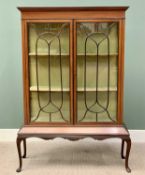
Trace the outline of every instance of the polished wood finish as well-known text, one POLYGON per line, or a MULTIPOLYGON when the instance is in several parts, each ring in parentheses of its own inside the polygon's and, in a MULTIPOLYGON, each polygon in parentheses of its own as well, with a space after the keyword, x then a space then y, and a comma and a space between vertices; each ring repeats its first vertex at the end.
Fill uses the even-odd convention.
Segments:
POLYGON ((17 7, 21 11, 22 25, 22 37, 23 59, 23 79, 24 113, 24 126, 19 130, 17 140, 16 140, 18 152, 19 160, 19 167, 16 172, 20 172, 22 168, 22 158, 26 158, 26 139, 30 137, 38 137, 44 139, 52 139, 56 137, 60 137, 65 138, 71 140, 75 140, 82 139, 86 137, 91 137, 100 140, 110 138, 119 138, 122 140, 121 151, 121 156, 125 161, 125 165, 127 172, 131 172, 128 163, 129 155, 131 147, 131 142, 129 134, 127 129, 122 125, 123 121, 123 93, 124 71, 124 59, 125 19, 125 11, 129 7, 17 7), (118 76, 117 113, 117 123, 105 122, 99 122, 101 123, 93 122, 77 123, 77 50, 76 23, 79 22, 119 22, 119 44, 118 67, 118 76), (29 74, 29 66, 28 62, 29 58, 28 47, 28 31, 27 24, 32 23, 45 23, 49 22, 53 23, 58 22, 68 22, 70 25, 70 62, 69 66, 70 70, 70 116, 71 118, 70 123, 65 123, 53 122, 49 123, 40 122, 36 123, 30 121, 30 107, 29 74), (23 143, 24 152, 22 156, 21 147, 21 143, 23 143), (126 142, 126 146, 127 144, 126 153, 124 146, 126 142))
POLYGON ((28 70, 28 48, 27 37, 24 36, 27 36, 27 31, 26 22, 24 21, 21 22, 22 28, 22 49, 23 47, 22 52, 22 56, 23 72, 23 97, 24 113, 24 123, 27 124, 29 123, 29 85, 28 70))
POLYGON ((90 137, 94 139, 102 140, 110 138, 119 138, 122 140, 121 153, 121 157, 125 159, 125 164, 126 170, 127 172, 131 172, 131 170, 128 165, 128 162, 131 145, 131 142, 129 134, 127 130, 124 126, 121 126, 117 127, 24 127, 19 130, 17 140, 17 144, 19 159, 19 167, 16 172, 20 172, 22 169, 22 158, 25 157, 26 157, 26 144, 25 144, 24 145, 24 156, 22 156, 21 145, 22 140, 23 142, 26 143, 25 139, 32 137, 36 137, 48 140, 48 139, 52 139, 58 137, 60 137, 71 140, 77 140, 82 139, 88 137, 90 137), (124 145, 125 141, 127 145, 126 151, 126 155, 124 157, 123 155, 124 149, 124 145))
MULTIPOLYGON (((77 43, 76 36, 76 22, 110 22, 114 21, 119 23, 119 45, 118 68, 118 82, 117 115, 117 124, 123 124, 123 93, 124 71, 124 36, 125 24, 124 20, 125 16, 125 10, 129 7, 74 7, 68 8, 64 7, 62 8, 57 7, 49 8, 45 7, 41 8, 21 7, 17 8, 22 12, 22 37, 23 59, 23 83, 24 91, 23 89, 24 95, 24 124, 27 125, 29 124, 34 125, 47 126, 45 125, 52 126, 57 125, 57 123, 50 123, 46 124, 41 122, 37 123, 30 122, 30 118, 29 85, 29 75, 28 56, 29 58, 28 49, 28 38, 27 40, 28 33, 27 24, 33 22, 37 23, 48 22, 70 22, 70 107, 71 119, 70 124, 87 125, 95 125, 99 126, 103 124, 107 124, 110 125, 110 123, 104 122, 96 123, 91 122, 78 124, 77 121, 77 96, 76 98, 77 77, 76 79, 77 74, 76 53, 77 55, 76 44, 77 43)), ((69 124, 62 123, 59 125, 64 126, 69 124)))
POLYGON ((87 135, 112 135, 127 135, 129 134, 126 128, 125 128, 121 126, 115 127, 109 126, 111 127, 81 127, 75 126, 77 127, 23 127, 18 133, 18 135, 23 135, 28 133, 29 134, 36 134, 34 133, 41 134, 55 134, 59 136, 59 135, 64 134, 73 134, 82 135, 80 134, 87 135))
POLYGON ((119 18, 123 19, 125 18, 124 13, 125 9, 126 11, 128 7, 38 7, 40 8, 34 7, 18 7, 18 8, 22 13, 22 19, 40 19, 38 20, 45 19, 74 19, 78 18, 82 19, 103 18, 110 19, 108 18, 115 19, 119 18))
POLYGON ((32 11, 35 12, 39 12, 37 11, 41 12, 56 11, 62 12, 67 11, 126 11, 128 8, 128 6, 111 7, 105 6, 107 7, 103 6, 99 6, 101 7, 18 7, 18 9, 22 12, 29 12, 27 11, 32 12, 32 11))
POLYGON ((118 122, 120 125, 123 121, 123 97, 124 93, 123 95, 124 87, 124 48, 125 32, 125 24, 124 20, 120 20, 119 25, 120 25, 119 30, 119 54, 118 69, 118 122))

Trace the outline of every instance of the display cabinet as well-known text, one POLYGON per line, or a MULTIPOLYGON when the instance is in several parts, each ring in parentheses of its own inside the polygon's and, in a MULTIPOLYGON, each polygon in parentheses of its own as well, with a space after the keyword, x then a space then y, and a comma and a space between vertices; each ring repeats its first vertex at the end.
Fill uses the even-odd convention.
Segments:
MULTIPOLYGON (((123 127, 123 97, 124 43, 125 15, 125 11, 128 7, 98 7, 52 8, 32 8, 22 7, 18 9, 21 11, 22 23, 22 39, 23 63, 24 119, 24 126, 34 128, 39 131, 53 127, 55 132, 55 127, 62 129, 70 128, 72 134, 76 128, 81 130, 81 127, 87 129, 96 127, 101 128, 109 127, 111 132, 112 127, 117 128, 123 127)), ((119 133, 118 129, 116 133, 119 133)))
POLYGON ((101 9, 91 8, 92 15, 87 11, 79 14, 76 10, 67 17, 65 15, 60 8, 53 17, 53 9, 39 9, 38 12, 28 9, 22 8, 23 14, 22 12, 23 50, 23 64, 24 86, 24 111, 25 125, 79 125, 118 124, 122 124, 123 83, 124 37, 124 12, 125 8, 111 8, 101 9), (61 16, 57 15, 61 12, 61 16))

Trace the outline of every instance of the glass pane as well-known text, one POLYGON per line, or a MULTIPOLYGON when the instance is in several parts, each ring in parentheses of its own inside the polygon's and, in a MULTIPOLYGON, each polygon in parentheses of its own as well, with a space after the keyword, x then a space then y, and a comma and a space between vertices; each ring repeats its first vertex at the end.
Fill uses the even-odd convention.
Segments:
POLYGON ((117 122, 117 76, 118 54, 118 22, 86 22, 84 23, 77 23, 77 123, 86 122, 117 122))
POLYGON ((70 122, 70 93, 69 76, 70 72, 69 67, 70 62, 69 43, 69 37, 70 27, 69 23, 53 23, 29 23, 28 28, 29 36, 28 34, 29 44, 29 58, 30 88, 30 112, 31 122, 61 122, 59 123, 66 122, 64 123, 70 122))

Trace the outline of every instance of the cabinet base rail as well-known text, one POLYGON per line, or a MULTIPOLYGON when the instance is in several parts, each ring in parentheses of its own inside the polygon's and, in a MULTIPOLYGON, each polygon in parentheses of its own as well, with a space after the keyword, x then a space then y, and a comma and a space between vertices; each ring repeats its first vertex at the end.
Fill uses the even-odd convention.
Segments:
POLYGON ((82 139, 88 137, 90 137, 98 140, 102 140, 110 138, 120 138, 122 142, 121 143, 121 158, 124 159, 125 159, 125 167, 127 172, 130 173, 131 171, 128 164, 129 157, 131 146, 131 141, 129 133, 127 129, 123 126, 116 126, 90 127, 82 126, 84 127, 36 127, 24 126, 19 130, 16 141, 18 153, 19 161, 19 166, 17 170, 15 171, 20 172, 21 172, 22 168, 22 159, 27 157, 26 156, 27 148, 26 139, 32 137, 36 137, 47 140, 57 138, 55 137, 59 137, 71 140, 77 140, 82 139), (23 143, 23 153, 22 155, 21 143, 23 143), (126 142, 126 147, 124 146, 125 144, 126 142))

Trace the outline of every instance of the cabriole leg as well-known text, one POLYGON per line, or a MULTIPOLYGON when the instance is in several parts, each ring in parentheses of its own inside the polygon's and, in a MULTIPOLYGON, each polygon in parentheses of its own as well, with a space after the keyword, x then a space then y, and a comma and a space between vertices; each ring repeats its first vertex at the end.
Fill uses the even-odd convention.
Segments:
POLYGON ((17 138, 16 142, 17 146, 18 153, 19 159, 19 166, 17 170, 15 171, 20 172, 22 168, 22 161, 21 148, 21 143, 22 139, 18 137, 17 138))
POLYGON ((131 170, 128 165, 128 161, 131 147, 131 139, 129 138, 125 140, 127 144, 126 152, 125 161, 125 165, 127 172, 129 172, 130 174, 131 170))
POLYGON ((23 139, 24 152, 23 156, 21 157, 26 158, 26 139, 23 139))
POLYGON ((124 152, 124 143, 125 143, 124 139, 122 139, 121 150, 121 158, 124 159, 125 159, 124 152))

